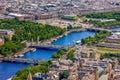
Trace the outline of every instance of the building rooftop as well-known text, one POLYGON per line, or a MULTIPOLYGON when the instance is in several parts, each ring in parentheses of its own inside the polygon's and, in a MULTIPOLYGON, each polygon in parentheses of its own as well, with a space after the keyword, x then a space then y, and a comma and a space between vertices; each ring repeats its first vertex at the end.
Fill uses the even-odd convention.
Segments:
POLYGON ((0 33, 6 33, 8 34, 13 31, 10 30, 0 29, 0 33))
POLYGON ((19 17, 23 16, 27 16, 25 14, 21 14, 15 13, 10 13, 7 15, 12 16, 19 17))

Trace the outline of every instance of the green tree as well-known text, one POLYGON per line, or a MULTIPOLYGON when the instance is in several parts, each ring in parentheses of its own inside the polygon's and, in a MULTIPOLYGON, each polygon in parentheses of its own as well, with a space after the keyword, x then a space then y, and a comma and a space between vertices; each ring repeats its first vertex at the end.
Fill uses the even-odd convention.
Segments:
POLYGON ((69 75, 69 71, 66 70, 59 73, 60 80, 65 79, 67 79, 69 75))

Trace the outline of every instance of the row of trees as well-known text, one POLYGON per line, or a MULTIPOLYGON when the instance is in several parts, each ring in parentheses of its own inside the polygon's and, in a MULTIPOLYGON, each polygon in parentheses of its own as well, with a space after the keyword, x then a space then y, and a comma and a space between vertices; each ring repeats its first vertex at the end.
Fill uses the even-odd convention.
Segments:
POLYGON ((109 58, 113 57, 120 58, 120 54, 118 53, 103 53, 105 54, 101 55, 101 58, 109 58))
POLYGON ((115 19, 119 21, 120 21, 120 12, 104 12, 106 13, 102 13, 90 14, 84 15, 88 18, 94 18, 101 19, 99 18, 104 19, 115 19))
POLYGON ((120 21, 116 21, 106 22, 102 22, 98 20, 88 20, 90 21, 86 21, 91 23, 95 25, 93 26, 100 27, 106 27, 113 26, 120 25, 120 21))
POLYGON ((90 36, 86 38, 83 38, 81 41, 82 44, 86 44, 91 45, 96 44, 101 41, 99 40, 103 38, 104 38, 109 35, 111 34, 111 32, 105 31, 101 31, 97 33, 93 36, 90 36))
POLYGON ((53 63, 50 61, 46 61, 41 64, 42 65, 37 66, 31 65, 28 67, 24 69, 17 71, 16 75, 17 76, 12 79, 13 80, 27 80, 27 75, 28 77, 29 71, 30 71, 32 75, 33 75, 38 72, 45 73, 48 71, 48 66, 49 66, 53 63))
POLYGON ((72 29, 78 29, 83 27, 81 26, 74 26, 70 25, 66 27, 68 28, 67 29, 68 31, 72 29))
POLYGON ((53 59, 56 59, 61 57, 62 55, 66 54, 67 50, 65 49, 61 50, 58 50, 56 54, 55 52, 52 56, 53 59))

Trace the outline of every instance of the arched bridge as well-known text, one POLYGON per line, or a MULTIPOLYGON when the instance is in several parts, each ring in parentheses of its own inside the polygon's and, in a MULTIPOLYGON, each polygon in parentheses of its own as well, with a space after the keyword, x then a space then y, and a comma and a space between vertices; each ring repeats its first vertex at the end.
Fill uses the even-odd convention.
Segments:
POLYGON ((49 44, 51 45, 34 45, 29 47, 34 48, 43 48, 41 47, 48 48, 56 48, 60 49, 67 48, 66 46, 55 45, 49 44))
POLYGON ((112 31, 108 29, 98 28, 85 28, 89 31, 92 31, 97 32, 105 30, 111 32, 112 32, 112 31))
POLYGON ((9 62, 13 62, 14 63, 18 61, 20 61, 20 62, 25 64, 26 63, 41 64, 41 63, 45 61, 43 60, 37 60, 31 59, 19 58, 10 58, 6 57, 2 59, 2 61, 9 62))

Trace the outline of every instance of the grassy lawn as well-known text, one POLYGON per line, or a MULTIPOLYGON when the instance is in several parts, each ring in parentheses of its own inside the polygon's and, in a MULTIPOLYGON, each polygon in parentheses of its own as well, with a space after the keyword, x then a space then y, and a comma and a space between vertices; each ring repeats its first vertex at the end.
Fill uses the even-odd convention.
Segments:
POLYGON ((98 48, 99 53, 103 54, 106 53, 120 53, 120 50, 116 49, 103 48, 98 48))

